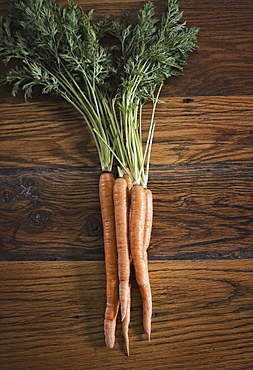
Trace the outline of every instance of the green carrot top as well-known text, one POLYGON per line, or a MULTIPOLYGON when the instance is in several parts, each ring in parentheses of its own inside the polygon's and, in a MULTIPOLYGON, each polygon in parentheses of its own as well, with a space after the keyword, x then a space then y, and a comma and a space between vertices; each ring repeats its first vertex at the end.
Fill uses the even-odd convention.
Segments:
POLYGON ((7 65, 13 58, 23 62, 10 70, 2 79, 2 83, 12 84, 12 95, 16 95, 20 88, 24 91, 25 99, 31 98, 33 86, 39 85, 43 94, 55 93, 61 96, 82 114, 91 132, 97 148, 102 170, 112 170, 113 158, 116 158, 122 168, 129 169, 134 183, 147 187, 152 142, 155 127, 154 116, 162 86, 167 78, 181 73, 188 54, 195 49, 198 29, 186 27, 185 23, 180 23, 182 15, 177 0, 167 0, 167 9, 160 20, 154 18, 154 5, 148 1, 134 18, 129 12, 124 12, 119 20, 113 21, 109 14, 97 22, 93 22, 93 10, 87 13, 72 0, 68 0, 65 5, 59 5, 53 0, 10 0, 8 17, 0 17, 0 54, 7 65), (152 100, 153 106, 147 141, 143 147, 142 132, 142 109, 147 100, 152 100), (109 38, 104 37, 110 34, 109 38))

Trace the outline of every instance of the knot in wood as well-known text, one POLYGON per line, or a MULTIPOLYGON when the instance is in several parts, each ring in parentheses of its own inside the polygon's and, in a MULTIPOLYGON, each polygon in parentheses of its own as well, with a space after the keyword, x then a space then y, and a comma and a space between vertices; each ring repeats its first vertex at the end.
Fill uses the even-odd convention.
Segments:
POLYGON ((2 202, 5 203, 9 203, 15 200, 15 198, 16 198, 14 193, 10 191, 6 190, 2 193, 1 198, 2 202))
POLYGON ((194 99, 190 98, 185 98, 181 101, 184 103, 187 103, 194 102, 194 99))
POLYGON ((44 210, 35 210, 37 211, 33 211, 28 217, 29 221, 33 226, 40 227, 46 225, 49 221, 50 217, 50 213, 48 211, 44 210))
POLYGON ((37 188, 37 182, 34 178, 24 177, 19 180, 19 187, 22 189, 26 188, 27 189, 32 189, 37 188))
POLYGON ((86 220, 85 224, 86 232, 87 236, 91 236, 92 237, 97 236, 101 236, 102 234, 101 219, 100 215, 96 214, 94 214, 92 215, 87 217, 86 220))

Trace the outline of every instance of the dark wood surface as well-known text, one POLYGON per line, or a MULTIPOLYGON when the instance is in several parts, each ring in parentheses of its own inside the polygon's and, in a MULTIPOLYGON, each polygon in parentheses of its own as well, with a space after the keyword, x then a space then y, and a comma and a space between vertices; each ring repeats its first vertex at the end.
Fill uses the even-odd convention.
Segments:
POLYGON ((124 349, 119 320, 115 346, 112 351, 104 346, 103 333, 104 293, 105 287, 103 262, 82 261, 84 262, 4 262, 1 271, 4 276, 0 305, 1 314, 4 318, 1 328, 1 369, 29 370, 40 369, 139 369, 223 369, 252 369, 252 341, 253 319, 252 312, 253 270, 251 261, 244 261, 240 264, 235 261, 158 261, 150 263, 150 275, 153 291, 153 318, 152 341, 148 343, 141 326, 141 301, 136 285, 133 286, 130 335, 131 353, 128 358, 124 353, 124 349))
MULTIPOLYGON (((239 370, 252 369, 253 359, 253 234, 253 148, 253 2, 249 0, 236 1, 232 0, 180 0, 188 26, 200 26, 199 49, 190 56, 182 76, 170 79, 163 88, 161 99, 166 103, 158 105, 156 117, 157 123, 152 155, 149 185, 154 195, 154 226, 149 252, 151 281, 154 307, 152 341, 148 343, 142 330, 141 319, 141 302, 136 283, 133 287, 132 317, 130 331, 130 358, 125 355, 119 321, 115 349, 105 349, 103 335, 103 318, 105 299, 104 262, 101 221, 98 194, 99 162, 89 133, 82 119, 67 103, 56 97, 41 96, 37 89, 32 100, 25 104, 21 93, 14 99, 8 86, 0 89, 0 300, 0 370, 61 369, 139 369, 239 370)), ((117 16, 122 9, 140 9, 144 1, 78 1, 86 10, 95 9, 95 17, 109 12, 117 16)), ((165 2, 155 0, 157 15, 163 11, 165 2)), ((0 0, 0 12, 5 15, 8 1, 0 0)), ((150 115, 150 105, 144 109, 144 127, 150 115)), ((6 68, 0 61, 0 71, 6 68)))

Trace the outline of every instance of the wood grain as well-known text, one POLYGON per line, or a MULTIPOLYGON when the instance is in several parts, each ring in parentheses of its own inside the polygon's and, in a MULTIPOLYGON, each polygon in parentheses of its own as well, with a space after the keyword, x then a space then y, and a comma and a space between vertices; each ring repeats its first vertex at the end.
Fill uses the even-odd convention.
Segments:
POLYGON ((158 262, 150 264, 150 277, 153 288, 153 299, 154 303, 152 325, 153 325, 151 343, 149 344, 143 332, 141 321, 140 296, 135 283, 133 287, 132 300, 132 315, 130 331, 130 357, 125 356, 120 325, 118 321, 115 349, 110 350, 104 346, 103 331, 103 314, 105 301, 104 266, 103 262, 73 262, 3 263, 1 270, 1 366, 1 370, 60 369, 132 369, 141 368, 149 369, 214 370, 219 369, 234 370, 249 369, 253 360, 253 307, 252 303, 253 285, 253 273, 251 261, 244 260, 236 262, 158 262))
MULTIPOLYGON (((198 166, 154 167, 151 172, 150 185, 154 195, 154 222, 152 238, 149 254, 150 259, 212 259, 253 258, 252 242, 253 178, 252 165, 239 166, 207 166, 203 168, 198 166)), ((21 170, 0 171, 0 230, 1 238, 0 259, 5 260, 45 260, 49 259, 70 260, 103 260, 102 233, 98 189, 99 170, 71 169, 21 170)))
MULTIPOLYGON (((162 96, 164 103, 158 106, 156 114, 156 129, 151 161, 152 165, 159 165, 161 161, 161 152, 163 164, 173 165, 184 164, 236 163, 251 162, 253 157, 253 151, 252 147, 253 137, 252 123, 253 117, 253 100, 249 97, 194 97, 194 99, 188 99, 181 97, 174 98, 162 96)), ((63 101, 55 99, 51 101, 15 105, 1 104, 2 123, 0 127, 0 134, 2 140, 0 158, 2 166, 13 167, 67 167, 90 167, 99 166, 98 156, 91 136, 85 123, 76 111, 63 101), (20 115, 16 115, 17 109, 20 115)), ((147 104, 143 113, 144 131, 148 129, 148 124, 151 114, 151 105, 147 104)))

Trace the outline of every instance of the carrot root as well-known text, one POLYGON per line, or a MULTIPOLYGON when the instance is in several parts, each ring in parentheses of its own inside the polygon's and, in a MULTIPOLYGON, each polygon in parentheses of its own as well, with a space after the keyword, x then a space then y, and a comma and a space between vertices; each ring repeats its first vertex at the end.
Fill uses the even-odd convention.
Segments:
POLYGON ((148 285, 139 286, 139 287, 143 302, 143 327, 148 337, 149 342, 150 341, 151 331, 151 327, 152 307, 152 298, 150 284, 146 284, 148 285))
POLYGON ((133 183, 129 175, 128 174, 124 174, 124 179, 126 180, 128 189, 129 196, 130 196, 130 192, 133 185, 133 183))
POLYGON ((108 348, 113 348, 115 343, 115 339, 116 321, 116 316, 115 319, 111 320, 105 319, 104 322, 105 341, 105 343, 108 348))
POLYGON ((114 218, 113 188, 115 181, 114 177, 110 172, 105 172, 101 174, 99 181, 99 191, 101 211, 103 227, 104 251, 105 255, 106 283, 106 306, 104 322, 104 327, 105 343, 108 348, 113 348, 115 340, 115 330, 119 304, 118 287, 118 278, 117 255, 116 238, 114 218))
POLYGON ((123 321, 127 312, 128 294, 128 290, 130 274, 130 264, 129 247, 128 224, 128 196, 127 181, 122 177, 118 177, 115 181, 113 189, 114 206, 115 214, 115 223, 117 248, 118 262, 119 295, 121 313, 121 317, 122 321, 123 321))
POLYGON ((126 350, 127 355, 129 356, 130 352, 129 345, 129 337, 128 333, 129 329, 130 319, 131 299, 131 284, 129 284, 128 287, 128 294, 127 311, 124 319, 122 322, 122 330, 124 338, 126 350))
MULTIPOLYGON (((148 268, 148 259, 147 250, 149 246, 150 242, 152 229, 153 219, 153 198, 152 193, 150 189, 145 188, 146 202, 145 226, 144 231, 144 235, 143 248, 144 256, 147 266, 147 270, 148 268)), ((152 297, 150 283, 145 289, 147 290, 145 294, 143 292, 143 296, 148 297, 148 298, 145 304, 146 308, 144 312, 143 322, 144 324, 144 329, 148 336, 148 340, 150 341, 151 329, 152 306, 152 297)), ((140 289, 144 289, 142 286, 140 289)))
POLYGON ((145 221, 144 238, 143 245, 145 256, 146 259, 147 257, 147 250, 149 246, 150 242, 152 229, 153 217, 153 198, 152 193, 150 189, 145 188, 144 191, 145 191, 146 199, 146 208, 145 221))
POLYGON ((147 259, 144 252, 144 242, 145 226, 147 203, 146 195, 145 191, 143 187, 139 185, 134 185, 131 191, 131 206, 130 229, 130 242, 131 254, 133 261, 135 272, 136 280, 138 284, 142 298, 143 306, 143 325, 144 329, 148 336, 149 341, 150 340, 151 330, 152 302, 151 288, 150 286, 148 268, 147 259))

